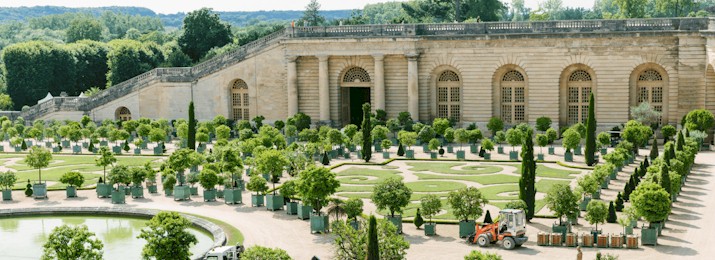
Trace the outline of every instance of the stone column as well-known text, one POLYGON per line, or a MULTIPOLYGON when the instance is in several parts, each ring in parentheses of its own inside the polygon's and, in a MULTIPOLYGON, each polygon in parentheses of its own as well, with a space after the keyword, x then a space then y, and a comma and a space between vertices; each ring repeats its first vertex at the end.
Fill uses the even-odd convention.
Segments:
POLYGON ((419 54, 413 53, 406 54, 408 61, 408 81, 407 85, 408 95, 408 111, 411 115, 415 121, 419 120, 419 96, 418 73, 418 60, 419 54))
POLYGON ((319 81, 319 105, 320 109, 319 118, 321 122, 325 122, 330 120, 330 106, 329 83, 329 79, 328 74, 329 66, 328 61, 329 55, 318 55, 319 63, 319 81))
POLYGON ((385 110, 385 93, 384 70, 384 54, 373 54, 374 62, 374 67, 375 73, 374 86, 375 110, 380 109, 385 110))
POLYGON ((295 115, 298 111, 298 87, 296 62, 297 56, 287 56, 287 89, 288 117, 295 115))

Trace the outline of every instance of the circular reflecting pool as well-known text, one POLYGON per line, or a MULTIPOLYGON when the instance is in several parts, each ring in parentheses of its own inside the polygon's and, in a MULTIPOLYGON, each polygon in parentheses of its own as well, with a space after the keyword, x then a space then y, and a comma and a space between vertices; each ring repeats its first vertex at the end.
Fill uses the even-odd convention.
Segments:
MULTIPOLYGON (((146 240, 136 238, 149 219, 109 216, 50 216, 7 218, 0 218, 0 259, 39 259, 42 254, 44 244, 53 228, 64 224, 71 225, 85 225, 104 243, 104 258, 108 260, 115 259, 141 259, 141 252, 146 240)), ((210 249, 213 243, 213 237, 208 233, 192 227, 189 231, 197 237, 198 243, 191 247, 191 252, 196 256, 202 254, 210 249)))

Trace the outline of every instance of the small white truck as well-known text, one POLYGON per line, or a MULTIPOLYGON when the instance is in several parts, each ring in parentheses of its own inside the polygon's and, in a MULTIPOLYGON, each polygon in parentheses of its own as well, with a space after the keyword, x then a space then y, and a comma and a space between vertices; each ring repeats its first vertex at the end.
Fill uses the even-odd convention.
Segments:
POLYGON ((226 246, 218 247, 214 248, 207 252, 203 259, 206 260, 238 260, 241 254, 244 250, 244 248, 240 243, 235 246, 226 246))

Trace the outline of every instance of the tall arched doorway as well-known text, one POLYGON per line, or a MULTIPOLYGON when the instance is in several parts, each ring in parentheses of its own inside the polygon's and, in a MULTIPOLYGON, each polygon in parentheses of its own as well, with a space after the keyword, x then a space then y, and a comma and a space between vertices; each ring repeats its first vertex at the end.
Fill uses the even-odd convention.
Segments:
POLYGON ((234 121, 245 120, 250 120, 249 105, 249 100, 248 87, 246 82, 240 79, 236 79, 232 84, 231 91, 231 98, 232 118, 234 121))
POLYGON ((341 117, 344 124, 353 124, 360 125, 363 116, 362 109, 362 105, 365 103, 370 103, 371 97, 371 87, 372 85, 370 77, 367 71, 360 67, 351 67, 344 72, 340 80, 341 94, 341 117))
MULTIPOLYGON (((640 65, 633 70, 630 80, 629 103, 630 107, 637 106, 644 102, 648 102, 654 110, 661 112, 661 116, 657 122, 660 126, 664 123, 668 124, 668 84, 669 80, 668 75, 665 69, 659 65, 654 63, 646 63, 640 65)), ((693 102, 697 102, 697 100, 693 100, 693 102)))
POLYGON ((436 83, 437 93, 436 107, 437 105, 436 118, 446 118, 451 120, 454 122, 461 122, 461 82, 458 74, 451 70, 446 70, 440 73, 436 83))
POLYGON ((596 81, 594 71, 588 66, 584 64, 575 64, 568 67, 562 72, 560 80, 560 118, 559 122, 561 127, 567 127, 577 123, 586 123, 588 116, 590 94, 596 91, 596 81))
POLYGON ((127 121, 132 119, 130 110, 127 108, 122 106, 122 107, 117 108, 117 109, 115 112, 115 119, 118 120, 123 121, 127 121))
POLYGON ((501 118, 506 125, 514 125, 528 121, 528 113, 527 109, 528 91, 527 81, 523 69, 515 65, 505 65, 497 70, 493 79, 493 116, 501 118))

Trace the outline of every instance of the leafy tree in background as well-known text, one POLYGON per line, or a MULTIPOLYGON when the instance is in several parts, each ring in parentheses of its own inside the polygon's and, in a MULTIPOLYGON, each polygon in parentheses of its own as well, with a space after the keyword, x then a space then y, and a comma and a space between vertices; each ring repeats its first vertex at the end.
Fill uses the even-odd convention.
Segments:
POLYGON ((312 0, 305 8, 303 15, 300 19, 303 25, 312 26, 319 26, 325 24, 325 18, 321 15, 319 10, 321 6, 316 0, 312 0))
POLYGON ((75 66, 76 74, 76 92, 67 94, 76 95, 93 87, 103 87, 107 85, 107 79, 106 75, 109 70, 107 56, 110 50, 108 45, 102 42, 86 40, 82 40, 66 46, 72 53, 76 60, 75 66))
POLYGON ((561 225, 563 220, 564 216, 570 217, 578 215, 578 204, 579 196, 571 190, 570 186, 563 184, 556 184, 549 190, 545 198, 546 205, 552 210, 559 219, 559 225, 561 225))
POLYGON ((191 222, 176 212, 168 212, 164 211, 157 214, 148 223, 146 228, 142 229, 140 234, 137 238, 143 239, 147 241, 142 251, 142 257, 146 259, 153 257, 156 259, 190 259, 191 254, 190 249, 192 245, 198 242, 197 238, 186 230, 192 226, 191 222))
POLYGON ((110 50, 107 56, 108 64, 110 71, 107 75, 108 86, 120 83, 155 68, 164 61, 163 53, 150 44, 143 44, 140 42, 132 40, 114 40, 109 42, 110 50))
POLYGON ((62 225, 53 229, 43 247, 44 251, 43 255, 41 259, 46 260, 56 259, 63 260, 77 259, 92 260, 98 260, 103 259, 103 243, 96 237, 94 233, 89 231, 86 225, 81 225, 74 227, 66 225, 62 225))
POLYGON ((10 96, 6 94, 0 94, 0 110, 9 110, 13 108, 13 102, 10 96))
POLYGON ((371 199, 377 206, 378 210, 382 210, 386 209, 390 212, 390 216, 394 217, 396 212, 401 213, 404 207, 409 204, 412 193, 411 189, 405 185, 400 178, 394 177, 387 179, 374 187, 371 199))
POLYGON ((183 28, 185 33, 179 37, 178 42, 182 51, 190 57, 193 61, 197 61, 207 53, 211 48, 224 46, 232 41, 231 27, 227 24, 223 23, 218 15, 208 8, 204 8, 188 13, 184 20, 183 28))
POLYGON ((619 11, 621 16, 625 18, 642 18, 645 16, 646 6, 647 0, 614 0, 613 2, 619 7, 619 11))
POLYGON ((85 40, 100 41, 102 36, 103 25, 97 19, 91 18, 79 17, 72 20, 69 27, 66 31, 67 38, 66 42, 70 43, 75 42, 81 40, 85 40))

